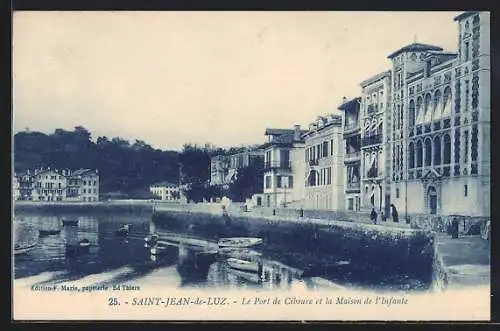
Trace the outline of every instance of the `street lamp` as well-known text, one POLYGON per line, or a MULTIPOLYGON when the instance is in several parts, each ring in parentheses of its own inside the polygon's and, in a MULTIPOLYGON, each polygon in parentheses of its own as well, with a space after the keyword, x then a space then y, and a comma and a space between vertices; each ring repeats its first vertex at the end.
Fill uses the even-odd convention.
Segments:
POLYGON ((286 208, 286 195, 287 185, 285 184, 283 185, 284 191, 284 200, 283 207, 286 208))
POLYGON ((382 210, 382 185, 381 185, 384 179, 383 178, 379 178, 374 182, 378 185, 379 189, 379 212, 383 211, 382 210))

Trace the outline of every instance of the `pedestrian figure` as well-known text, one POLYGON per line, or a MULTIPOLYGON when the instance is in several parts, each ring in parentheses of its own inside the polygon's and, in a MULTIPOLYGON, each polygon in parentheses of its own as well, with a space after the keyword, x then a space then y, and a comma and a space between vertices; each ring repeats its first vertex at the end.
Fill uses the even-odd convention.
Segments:
POLYGON ((392 213, 392 218, 394 223, 395 223, 399 222, 397 209, 396 208, 393 203, 392 205, 391 203, 392 213))
POLYGON ((381 213, 381 220, 384 222, 386 222, 386 216, 384 212, 382 210, 381 213))
POLYGON ((377 215, 378 217, 376 210, 375 212, 375 208, 372 208, 372 210, 370 216, 371 220, 373 224, 377 224, 377 215))

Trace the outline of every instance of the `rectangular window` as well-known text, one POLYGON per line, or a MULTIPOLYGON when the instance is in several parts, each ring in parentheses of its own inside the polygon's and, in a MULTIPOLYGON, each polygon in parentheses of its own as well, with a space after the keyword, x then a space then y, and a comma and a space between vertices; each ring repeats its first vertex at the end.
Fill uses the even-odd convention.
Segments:
POLYGON ((328 157, 328 141, 324 141, 323 144, 323 157, 328 157))
POLYGON ((334 153, 333 140, 332 138, 330 141, 330 155, 334 156, 333 155, 334 153))
POLYGON ((266 176, 265 179, 265 186, 267 189, 271 187, 271 178, 270 176, 266 176))
POLYGON ((321 153, 320 148, 322 147, 318 144, 316 147, 317 151, 316 150, 317 158, 318 159, 322 158, 321 157, 321 153))
POLYGON ((469 43, 468 41, 464 43, 464 60, 467 61, 469 60, 469 43))
POLYGON ((352 211, 353 209, 353 198, 349 198, 348 201, 348 210, 352 211))
POLYGON ((285 166, 289 164, 290 160, 290 151, 288 150, 280 150, 280 163, 285 166))
POLYGON ((396 198, 399 198, 399 194, 400 196, 399 192, 399 188, 396 188, 396 198))
POLYGON ((465 90, 465 96, 464 103, 465 105, 464 110, 467 111, 468 111, 469 107, 469 80, 465 80, 464 86, 465 90))
POLYGON ((469 133, 467 129, 465 132, 464 130, 464 162, 466 163, 468 162, 469 146, 469 133))
POLYGON ((464 185, 464 196, 467 197, 468 195, 468 185, 466 185, 468 184, 464 185))
POLYGON ((427 61, 426 62, 425 73, 425 77, 429 77, 430 76, 431 68, 431 61, 429 60, 427 61))
POLYGON ((282 186, 282 176, 277 176, 277 185, 275 185, 279 188, 283 187, 282 186))
POLYGON ((289 176, 288 179, 288 186, 289 188, 293 188, 293 176, 289 176))

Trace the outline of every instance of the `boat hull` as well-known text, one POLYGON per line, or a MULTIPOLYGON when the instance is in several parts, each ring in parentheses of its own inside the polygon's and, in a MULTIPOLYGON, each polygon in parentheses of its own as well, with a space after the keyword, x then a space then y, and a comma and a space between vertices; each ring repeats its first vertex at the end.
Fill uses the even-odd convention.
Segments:
POLYGON ((260 238, 244 237, 236 237, 232 238, 223 238, 219 239, 218 243, 219 247, 245 248, 261 244, 264 241, 260 238))
POLYGON ((28 253, 36 247, 36 244, 35 244, 27 246, 16 248, 14 250, 14 255, 23 255, 28 253))
POLYGON ((259 264, 256 262, 251 262, 243 260, 236 259, 230 258, 231 259, 227 259, 227 264, 228 264, 230 268, 237 270, 248 272, 252 272, 257 273, 259 270, 259 264))

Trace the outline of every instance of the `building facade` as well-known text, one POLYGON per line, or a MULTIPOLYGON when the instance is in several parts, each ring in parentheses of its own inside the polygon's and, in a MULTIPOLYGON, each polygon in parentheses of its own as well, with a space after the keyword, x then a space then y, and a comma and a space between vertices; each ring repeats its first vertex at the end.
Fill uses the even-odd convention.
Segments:
POLYGON ((68 178, 57 170, 50 169, 46 169, 35 173, 35 184, 34 189, 32 194, 33 200, 46 201, 61 201, 65 200, 67 190, 66 190, 68 178))
POLYGON ((304 141, 302 136, 306 131, 300 129, 300 126, 296 125, 293 129, 267 129, 265 133, 267 137, 268 141, 260 147, 264 155, 264 172, 263 177, 264 181, 262 205, 268 207, 302 207, 304 196, 304 184, 305 173, 304 150, 304 141))
POLYGON ((490 214, 490 76, 490 16, 488 12, 465 12, 454 19, 458 25, 458 53, 447 52, 437 46, 415 43, 406 46, 389 55, 392 65, 392 111, 391 124, 393 129, 390 141, 391 153, 391 200, 400 213, 461 214, 482 216, 490 214))
POLYGON ((361 104, 361 174, 362 181, 361 196, 361 209, 368 210, 374 208, 380 212, 383 211, 387 214, 387 209, 390 205, 390 171, 386 167, 389 155, 388 130, 391 84, 391 75, 390 71, 385 71, 374 76, 362 82, 360 85, 362 89, 361 104))
POLYGON ((33 171, 28 170, 24 173, 15 176, 14 181, 19 182, 19 194, 13 193, 13 199, 18 200, 47 201, 73 201, 90 202, 99 200, 99 176, 97 170, 89 169, 80 169, 75 171, 52 169, 49 168, 45 169, 36 169, 33 171))
POLYGON ((18 179, 17 176, 14 176, 12 182, 12 191, 13 199, 15 200, 19 200, 21 195, 20 192, 20 184, 18 179))
POLYGON ((67 172, 68 180, 68 193, 70 193, 67 200, 88 202, 99 201, 99 175, 97 170, 89 169, 80 169, 73 172, 67 172))
POLYGON ((211 158, 211 176, 210 185, 222 185, 229 184, 237 178, 238 170, 249 166, 252 164, 256 164, 260 167, 262 167, 264 160, 264 156, 262 150, 248 150, 243 152, 230 155, 218 155, 211 158))
POLYGON ((340 210, 344 209, 344 160, 342 126, 342 117, 338 115, 319 116, 314 123, 310 123, 308 132, 303 136, 305 141, 306 180, 305 181, 305 200, 304 204, 306 209, 327 210, 340 210))
POLYGON ((178 185, 171 183, 166 182, 163 182, 152 185, 150 188, 150 192, 154 194, 155 196, 161 200, 166 201, 179 201, 181 197, 180 194, 180 189, 178 185))
POLYGON ((361 208, 361 139, 360 118, 360 108, 361 98, 359 97, 349 100, 344 97, 342 104, 337 108, 343 112, 343 133, 344 155, 344 168, 343 173, 344 177, 345 197, 345 202, 344 206, 345 210, 354 211, 359 211, 361 208))

